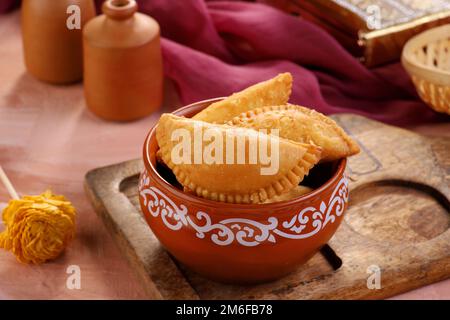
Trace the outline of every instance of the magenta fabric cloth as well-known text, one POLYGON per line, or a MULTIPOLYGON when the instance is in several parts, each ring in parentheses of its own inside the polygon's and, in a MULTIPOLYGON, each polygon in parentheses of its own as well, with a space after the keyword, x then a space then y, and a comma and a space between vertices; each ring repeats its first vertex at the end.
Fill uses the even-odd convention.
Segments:
MULTIPOLYGON (((265 5, 251 2, 187 0, 181 1, 153 0, 138 0, 140 11, 149 14, 160 23, 163 37, 162 46, 166 76, 174 81, 184 104, 212 97, 225 96, 282 72, 291 72, 295 78, 291 102, 314 108, 326 114, 352 112, 385 122, 400 125, 408 125, 436 121, 448 121, 448 116, 436 114, 419 99, 408 76, 399 63, 370 70, 361 65, 358 60, 345 51, 335 39, 318 27, 300 18, 292 16, 265 5)), ((97 0, 98 9, 103 1, 97 0)))
POLYGON ((20 0, 0 0, 0 14, 8 12, 20 4, 20 0))

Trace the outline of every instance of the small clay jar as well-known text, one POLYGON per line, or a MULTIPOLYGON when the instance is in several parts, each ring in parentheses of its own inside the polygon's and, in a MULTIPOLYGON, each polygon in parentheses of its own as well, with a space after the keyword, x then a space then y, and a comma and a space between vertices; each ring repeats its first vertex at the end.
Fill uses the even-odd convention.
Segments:
POLYGON ((107 0, 103 5, 102 9, 104 14, 92 19, 85 27, 83 31, 84 47, 84 80, 85 96, 88 108, 95 114, 104 119, 118 121, 130 121, 146 116, 158 109, 162 105, 163 91, 163 71, 160 41, 160 29, 158 23, 149 16, 137 12, 138 7, 135 0, 107 0))
POLYGON ((25 64, 29 73, 40 80, 51 83, 58 84, 72 83, 81 80, 83 72, 82 51, 82 28, 86 22, 95 16, 95 6, 93 0, 23 0, 21 14, 22 33, 25 64))

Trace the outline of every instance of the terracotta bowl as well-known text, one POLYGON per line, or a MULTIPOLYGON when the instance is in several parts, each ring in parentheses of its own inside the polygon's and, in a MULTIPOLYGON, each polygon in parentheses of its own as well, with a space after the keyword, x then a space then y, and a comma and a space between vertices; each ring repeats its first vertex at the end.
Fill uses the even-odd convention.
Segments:
MULTIPOLYGON (((346 158, 334 163, 324 164, 314 167, 305 181, 316 190, 293 200, 269 204, 233 204, 211 201, 183 192, 169 169, 157 164, 155 154, 158 149, 154 127, 146 139, 143 150, 145 168, 140 178, 139 189, 140 204, 146 220, 151 229, 162 244, 176 259, 189 268, 204 276, 218 281, 230 283, 256 283, 277 279, 293 271, 300 265, 312 257, 333 235, 341 222, 348 203, 348 181, 345 175, 346 158)), ((177 110, 174 114, 191 117, 219 98, 196 103, 177 110)))

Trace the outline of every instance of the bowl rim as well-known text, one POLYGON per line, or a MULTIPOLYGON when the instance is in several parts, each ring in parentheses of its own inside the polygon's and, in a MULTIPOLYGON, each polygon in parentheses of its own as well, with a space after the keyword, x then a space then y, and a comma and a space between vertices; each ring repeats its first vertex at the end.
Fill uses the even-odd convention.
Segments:
POLYGON ((406 70, 412 75, 424 77, 429 81, 434 83, 437 82, 442 85, 450 85, 450 71, 445 70, 438 68, 434 68, 423 64, 416 61, 412 58, 412 52, 427 38, 431 37, 432 41, 427 41, 427 43, 431 43, 445 37, 440 37, 439 34, 442 30, 446 30, 450 31, 450 24, 444 24, 444 25, 432 28, 422 32, 416 35, 407 41, 403 48, 401 57, 401 61, 406 70))
MULTIPOLYGON (((177 188, 168 182, 160 175, 155 166, 151 163, 149 150, 150 138, 153 137, 156 139, 155 131, 157 126, 157 122, 149 131, 144 142, 143 153, 144 166, 149 175, 156 177, 162 186, 176 196, 190 203, 202 206, 213 207, 217 207, 218 206, 235 211, 253 211, 257 208, 270 210, 277 209, 293 206, 306 201, 319 195, 327 190, 345 175, 345 171, 347 163, 347 158, 343 158, 338 160, 336 169, 332 176, 323 184, 311 192, 296 198, 272 203, 250 204, 240 204, 216 201, 203 198, 182 191, 177 188)), ((222 97, 219 98, 215 98, 203 100, 184 106, 173 111, 172 113, 179 115, 185 111, 201 104, 212 103, 225 99, 222 97)))

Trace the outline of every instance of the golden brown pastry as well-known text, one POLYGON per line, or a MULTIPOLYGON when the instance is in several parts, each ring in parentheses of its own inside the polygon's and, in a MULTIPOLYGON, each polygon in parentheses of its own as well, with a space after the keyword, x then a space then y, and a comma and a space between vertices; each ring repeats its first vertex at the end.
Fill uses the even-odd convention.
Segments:
POLYGON ((286 104, 290 96, 292 88, 292 75, 289 73, 283 73, 269 80, 258 83, 240 92, 234 94, 221 101, 214 103, 194 116, 193 119, 213 123, 218 123, 222 124, 228 121, 244 112, 257 108, 266 106, 286 104))
POLYGON ((256 129, 279 129, 279 136, 283 138, 303 143, 311 143, 323 148, 322 157, 323 161, 331 161, 357 154, 360 150, 358 145, 332 119, 314 110, 296 105, 287 104, 286 105, 258 108, 244 113, 239 116, 232 119, 228 124, 235 126, 256 129))
POLYGON ((265 201, 264 203, 271 203, 290 200, 297 198, 308 193, 312 192, 314 190, 311 188, 306 186, 298 185, 289 191, 280 195, 275 196, 272 198, 265 201))
POLYGON ((296 187, 320 159, 321 148, 315 145, 298 143, 245 128, 236 128, 226 125, 212 124, 180 117, 170 114, 163 114, 160 119, 156 131, 156 136, 163 160, 173 172, 179 182, 199 196, 207 199, 232 203, 261 203, 296 187), (261 160, 260 154, 252 159, 251 146, 252 141, 266 146, 272 159, 270 163, 261 160), (239 150, 243 150, 244 164, 237 163, 239 150), (239 141, 244 141, 243 148, 238 149, 238 144, 228 144, 228 141, 239 141), (204 142, 199 144, 199 140, 193 138, 199 131, 204 142), (205 132, 215 139, 205 140, 205 132), (230 157, 230 150, 234 150, 234 156, 230 157), (211 162, 211 157, 215 158, 215 162, 211 162), (184 149, 179 146, 190 146, 184 149), (215 142, 216 148, 211 148, 215 142), (227 144, 232 146, 227 150, 227 144), (221 147, 224 152, 218 152, 221 147), (206 155, 210 156, 208 162, 206 155))

